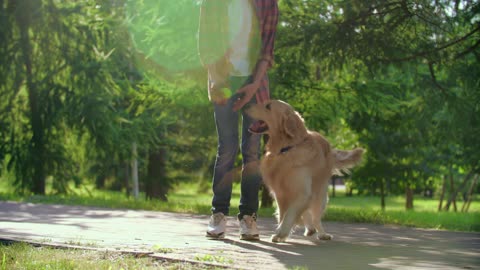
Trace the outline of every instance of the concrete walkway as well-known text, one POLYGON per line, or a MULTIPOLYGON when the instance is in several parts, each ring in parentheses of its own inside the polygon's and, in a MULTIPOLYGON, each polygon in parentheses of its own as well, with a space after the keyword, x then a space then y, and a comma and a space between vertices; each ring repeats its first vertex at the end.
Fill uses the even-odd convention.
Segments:
POLYGON ((165 259, 209 262, 235 269, 334 269, 480 269, 480 234, 429 230, 366 224, 348 224, 332 222, 325 222, 326 231, 334 235, 333 241, 317 241, 305 239, 299 229, 287 243, 277 244, 268 241, 275 228, 275 220, 271 218, 259 218, 258 223, 261 234, 261 241, 254 242, 240 241, 238 237, 238 225, 233 217, 229 218, 227 237, 223 240, 208 240, 204 236, 209 217, 202 215, 181 214, 149 211, 118 210, 72 206, 35 204, 10 202, 0 202, 0 239, 34 242, 51 245, 68 246, 80 246, 93 249, 138 252, 165 259))

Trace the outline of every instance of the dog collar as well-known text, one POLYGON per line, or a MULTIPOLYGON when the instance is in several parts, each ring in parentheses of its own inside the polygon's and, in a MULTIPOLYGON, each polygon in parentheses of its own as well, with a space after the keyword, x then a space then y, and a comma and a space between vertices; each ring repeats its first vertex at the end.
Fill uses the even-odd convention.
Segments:
POLYGON ((300 145, 301 144, 307 140, 307 139, 306 137, 303 141, 295 145, 292 145, 284 147, 280 149, 280 153, 278 154, 283 154, 287 152, 296 146, 300 145))
POLYGON ((283 154, 289 151, 289 150, 293 148, 293 146, 288 146, 286 147, 285 147, 280 150, 280 154, 283 154))

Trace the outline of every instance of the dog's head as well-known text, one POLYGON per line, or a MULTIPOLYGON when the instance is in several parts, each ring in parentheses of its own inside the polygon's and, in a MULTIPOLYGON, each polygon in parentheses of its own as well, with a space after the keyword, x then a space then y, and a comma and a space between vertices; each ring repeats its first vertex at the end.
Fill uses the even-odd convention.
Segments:
POLYGON ((246 113, 257 121, 249 127, 249 132, 260 134, 268 134, 272 137, 281 136, 290 139, 304 138, 307 132, 303 119, 298 112, 295 111, 292 106, 282 101, 276 100, 272 100, 264 104, 260 104, 252 105, 246 109, 246 113))

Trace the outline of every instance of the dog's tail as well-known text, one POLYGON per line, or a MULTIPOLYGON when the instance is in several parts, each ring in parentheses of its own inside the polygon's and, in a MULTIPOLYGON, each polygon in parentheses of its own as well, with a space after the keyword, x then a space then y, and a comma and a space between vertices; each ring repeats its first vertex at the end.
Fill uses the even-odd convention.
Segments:
POLYGON ((334 168, 336 173, 340 173, 340 170, 348 171, 348 170, 356 165, 361 161, 363 153, 364 153, 364 149, 360 148, 356 148, 352 150, 339 150, 335 149, 333 150, 335 159, 334 168))

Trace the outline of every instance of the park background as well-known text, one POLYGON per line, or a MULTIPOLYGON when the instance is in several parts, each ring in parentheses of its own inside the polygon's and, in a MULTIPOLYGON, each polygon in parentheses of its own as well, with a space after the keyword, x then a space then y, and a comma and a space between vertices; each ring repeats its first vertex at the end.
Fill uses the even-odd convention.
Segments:
MULTIPOLYGON (((102 1, 18 0, 0 0, 0 199, 42 203, 57 203, 209 214, 211 192, 210 188, 217 141, 213 117, 213 108, 207 97, 205 70, 201 67, 197 52, 198 15, 201 1, 187 0, 108 0, 102 1)), ((311 0, 279 0, 280 13, 275 51, 275 65, 270 71, 271 97, 289 102, 302 114, 308 127, 325 135, 335 148, 346 149, 358 146, 367 149, 361 165, 341 179, 342 189, 332 189, 326 219, 353 222, 369 222, 466 231, 480 231, 479 175, 480 171, 480 3, 467 0, 331 1, 311 0)), ((262 190, 262 208, 259 215, 272 216, 274 211, 266 191, 262 190)), ((231 207, 238 205, 238 183, 236 183, 231 207)), ((236 165, 237 173, 241 167, 240 156, 236 165)))

